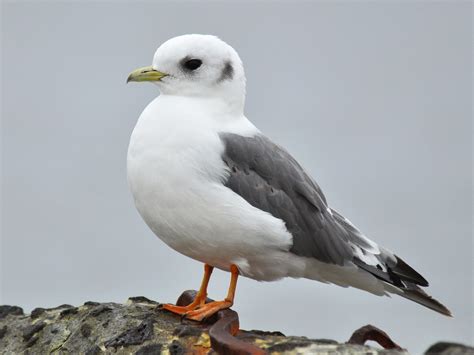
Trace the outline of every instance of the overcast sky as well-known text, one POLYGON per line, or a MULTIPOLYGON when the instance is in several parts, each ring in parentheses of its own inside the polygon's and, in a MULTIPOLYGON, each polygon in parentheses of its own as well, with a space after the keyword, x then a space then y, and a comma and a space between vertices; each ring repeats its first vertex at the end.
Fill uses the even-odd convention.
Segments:
MULTIPOLYGON (((267 135, 286 147, 318 181, 332 206, 343 213, 370 237, 398 254, 431 281, 429 292, 449 307, 456 317, 449 319, 401 298, 379 298, 358 290, 338 288, 307 280, 285 280, 269 284, 241 278, 235 304, 244 329, 280 330, 286 334, 346 341, 355 328, 371 323, 387 331, 394 340, 417 354, 439 339, 472 343, 473 313, 471 122, 471 11, 469 2, 311 2, 209 3, 107 2, 3 2, 2 24, 2 206, 1 303, 20 305, 26 310, 68 303, 78 305, 88 300, 124 302, 129 296, 142 295, 163 302, 175 301, 183 290, 199 286, 203 265, 174 252, 151 233, 134 208, 126 179, 126 154, 130 133, 142 109, 159 93, 153 85, 124 85, 129 71, 150 64, 155 49, 168 38, 185 33, 207 33, 219 35, 242 55, 248 79, 246 115, 267 135)), ((209 295, 217 300, 225 295, 229 275, 218 271, 211 281, 209 295)))

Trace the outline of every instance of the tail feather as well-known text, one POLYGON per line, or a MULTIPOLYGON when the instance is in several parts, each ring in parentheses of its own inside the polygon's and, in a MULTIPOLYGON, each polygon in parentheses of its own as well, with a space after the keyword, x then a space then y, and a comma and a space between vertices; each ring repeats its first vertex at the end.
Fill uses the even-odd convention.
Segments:
POLYGON ((357 266, 379 279, 384 285, 385 291, 397 294, 405 298, 413 301, 444 315, 452 317, 452 315, 448 308, 422 290, 419 286, 425 287, 428 286, 428 281, 421 275, 401 259, 397 256, 392 254, 392 258, 387 258, 390 262, 384 262, 386 270, 383 270, 371 265, 368 265, 361 260, 356 258, 353 261, 357 266))
POLYGON ((419 273, 399 257, 386 249, 377 245, 364 236, 355 226, 344 217, 334 210, 331 210, 333 216, 341 227, 345 229, 350 238, 350 242, 354 252, 352 263, 356 265, 363 276, 369 276, 369 274, 374 277, 356 277, 361 275, 354 273, 342 276, 338 272, 333 274, 329 273, 326 275, 331 282, 344 286, 350 285, 377 294, 384 294, 393 293, 420 304, 428 308, 447 316, 452 316, 451 312, 445 306, 422 290, 420 287, 425 287, 429 286, 428 281, 419 273), (368 281, 369 278, 375 283, 368 281))
POLYGON ((405 282, 406 287, 402 288, 383 282, 389 287, 386 287, 387 291, 398 294, 400 296, 415 302, 437 312, 447 316, 452 317, 452 314, 448 308, 425 292, 419 287, 413 283, 405 282))

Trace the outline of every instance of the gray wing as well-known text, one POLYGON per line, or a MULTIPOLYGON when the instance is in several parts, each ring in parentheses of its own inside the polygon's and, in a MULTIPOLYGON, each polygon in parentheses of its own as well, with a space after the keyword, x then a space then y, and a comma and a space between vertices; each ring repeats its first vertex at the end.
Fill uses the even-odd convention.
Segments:
POLYGON ((266 137, 262 135, 251 137, 245 137, 235 134, 221 133, 220 136, 226 147, 222 158, 229 168, 230 175, 225 185, 241 196, 255 207, 265 211, 284 221, 288 230, 293 236, 293 245, 290 251, 297 255, 316 258, 321 261, 328 263, 342 265, 354 258, 357 249, 373 251, 375 244, 369 241, 349 222, 345 218, 328 208, 324 195, 320 188, 289 153, 266 137))
POLYGON ((320 188, 288 152, 262 135, 247 137, 227 133, 219 135, 226 146, 222 158, 229 168, 230 174, 225 185, 241 196, 255 207, 265 211, 284 221, 287 228, 293 236, 293 245, 290 250, 294 254, 307 257, 313 257, 323 262, 340 265, 350 262, 386 283, 394 286, 397 291, 391 291, 443 314, 451 315, 450 311, 438 301, 425 293, 419 286, 428 286, 427 280, 397 256, 378 246, 367 238, 347 219, 327 206, 326 200, 320 188))

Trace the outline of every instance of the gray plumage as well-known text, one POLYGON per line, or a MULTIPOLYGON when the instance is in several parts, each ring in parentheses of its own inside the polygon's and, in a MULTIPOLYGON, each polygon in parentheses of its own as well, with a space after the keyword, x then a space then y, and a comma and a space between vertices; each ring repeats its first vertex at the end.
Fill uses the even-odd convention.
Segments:
POLYGON ((220 76, 218 80, 218 82, 221 82, 225 80, 232 80, 232 79, 234 75, 234 69, 231 63, 230 62, 226 62, 220 76))
POLYGON ((340 265, 344 265, 348 261, 352 261, 354 253, 349 242, 363 249, 371 250, 371 246, 361 235, 359 231, 345 221, 344 217, 329 210, 323 193, 315 181, 310 177, 290 154, 263 135, 259 135, 251 138, 232 134, 221 134, 221 138, 225 144, 224 160, 231 172, 225 185, 246 199, 251 205, 270 213, 274 216, 283 220, 294 239, 291 251, 299 256, 312 257, 324 262, 340 265))
POLYGON ((225 147, 222 158, 228 167, 230 174, 225 185, 243 198, 253 206, 267 212, 284 221, 287 228, 294 238, 290 252, 300 256, 315 258, 322 262, 339 265, 352 263, 386 283, 395 287, 401 296, 408 298, 446 315, 450 315, 449 310, 424 292, 419 286, 428 286, 428 281, 397 256, 381 248, 374 253, 374 245, 364 237, 360 231, 341 215, 328 207, 325 196, 317 184, 288 152, 263 135, 248 137, 221 132, 220 137, 225 147), (378 262, 374 265, 366 263, 358 257, 357 248, 365 255, 372 254, 378 262))

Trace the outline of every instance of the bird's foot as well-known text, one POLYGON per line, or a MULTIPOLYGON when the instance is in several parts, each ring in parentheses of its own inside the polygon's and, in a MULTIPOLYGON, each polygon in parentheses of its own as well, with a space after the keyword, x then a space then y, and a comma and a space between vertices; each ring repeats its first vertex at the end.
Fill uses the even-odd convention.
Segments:
POLYGON ((206 318, 210 317, 219 311, 225 309, 230 308, 233 304, 233 302, 229 300, 224 300, 222 301, 213 301, 205 304, 194 310, 189 311, 183 315, 185 318, 196 321, 201 321, 206 318))
POLYGON ((194 303, 194 302, 186 306, 179 306, 171 304, 163 304, 161 308, 171 312, 182 316, 188 313, 188 312, 196 310, 199 306, 199 303, 194 303))

